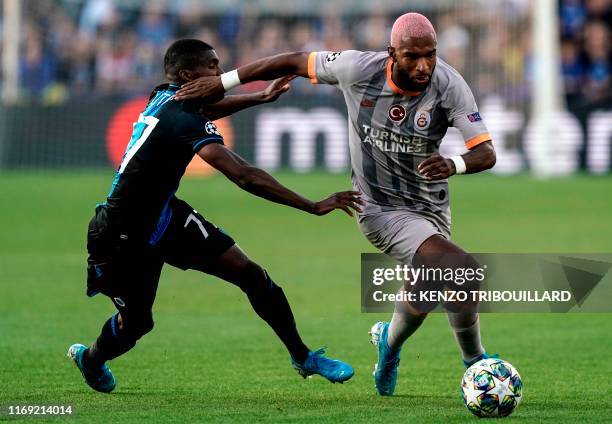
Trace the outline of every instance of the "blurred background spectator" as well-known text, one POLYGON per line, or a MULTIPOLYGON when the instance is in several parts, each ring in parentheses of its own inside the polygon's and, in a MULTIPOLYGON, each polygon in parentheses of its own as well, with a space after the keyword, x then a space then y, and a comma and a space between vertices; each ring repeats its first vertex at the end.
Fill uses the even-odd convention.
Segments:
POLYGON ((569 109, 577 111, 587 108, 610 107, 612 102, 612 51, 610 47, 612 22, 612 0, 562 0, 560 7, 560 27, 563 40, 561 52, 563 77, 569 109))
MULTIPOLYGON (((249 2, 236 0, 225 2, 224 8, 210 9, 197 0, 152 0, 148 1, 88 0, 24 0, 22 4, 24 20, 21 44, 20 81, 23 101, 55 104, 82 96, 127 97, 144 94, 163 79, 162 58, 164 50, 175 38, 197 37, 215 46, 224 69, 228 70, 263 56, 291 50, 382 50, 386 48, 392 23, 399 12, 380 10, 373 13, 358 8, 339 14, 337 10, 315 8, 302 16, 268 12, 261 8, 249 8, 249 2)), ((472 86, 477 97, 494 94, 503 98, 509 103, 524 104, 529 94, 529 80, 531 48, 530 21, 530 0, 501 0, 487 3, 476 13, 468 2, 459 2, 426 13, 438 29, 440 56, 458 69, 472 86)), ((612 68, 610 43, 612 4, 611 0, 559 0, 559 25, 562 38, 561 63, 568 103, 571 107, 597 107, 609 105, 611 101, 612 68)), ((294 90, 315 95, 338 95, 333 89, 313 88, 305 80, 294 83, 294 90)), ((241 88, 245 92, 258 89, 263 85, 255 83, 241 88)))

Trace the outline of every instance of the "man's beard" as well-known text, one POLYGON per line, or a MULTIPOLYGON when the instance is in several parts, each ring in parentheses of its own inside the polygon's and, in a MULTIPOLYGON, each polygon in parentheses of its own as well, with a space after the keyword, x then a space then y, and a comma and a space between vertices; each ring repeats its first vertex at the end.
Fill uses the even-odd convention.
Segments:
POLYGON ((409 81, 409 86, 410 84, 409 91, 411 91, 420 92, 425 90, 427 88, 431 81, 431 75, 427 81, 422 83, 414 81, 411 78, 409 81))
POLYGON ((403 81, 406 81, 408 87, 403 87, 409 91, 420 92, 424 91, 428 87, 431 82, 433 74, 435 70, 435 65, 427 81, 422 83, 415 81, 407 75, 403 75, 401 71, 400 72, 403 81))

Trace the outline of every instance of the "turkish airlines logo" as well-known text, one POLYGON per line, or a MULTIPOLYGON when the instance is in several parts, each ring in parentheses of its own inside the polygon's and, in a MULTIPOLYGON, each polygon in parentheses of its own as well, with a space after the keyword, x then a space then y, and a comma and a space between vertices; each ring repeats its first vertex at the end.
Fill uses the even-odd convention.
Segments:
POLYGON ((404 107, 402 105, 396 104, 397 105, 392 105, 388 111, 388 115, 390 120, 391 120, 396 124, 400 124, 406 117, 406 111, 404 107))

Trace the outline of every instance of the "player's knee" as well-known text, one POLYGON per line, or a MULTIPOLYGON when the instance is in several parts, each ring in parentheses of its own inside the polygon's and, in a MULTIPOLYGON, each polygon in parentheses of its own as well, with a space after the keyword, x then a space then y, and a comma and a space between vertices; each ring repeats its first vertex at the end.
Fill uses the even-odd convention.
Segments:
POLYGON ((152 317, 143 322, 140 327, 139 332, 142 336, 152 331, 154 327, 154 322, 152 318, 152 317))
POLYGON ((141 323, 140 323, 135 327, 131 329, 133 331, 130 331, 130 335, 132 339, 137 340, 141 338, 148 333, 152 331, 154 324, 153 320, 148 320, 141 323))
POLYGON ((406 312, 411 315, 416 319, 425 320, 427 317, 429 313, 423 308, 419 305, 409 305, 409 308, 406 308, 406 312))
POLYGON ((258 276, 257 280, 253 280, 253 283, 249 289, 252 292, 258 293, 269 296, 272 292, 283 291, 270 277, 266 271, 262 269, 262 274, 258 276))
POLYGON ((245 266, 243 270, 243 274, 240 286, 242 290, 246 292, 268 288, 270 287, 270 278, 265 270, 259 265, 254 262, 250 261, 245 266))
POLYGON ((481 267, 475 257, 468 253, 466 253, 462 255, 463 257, 463 266, 467 269, 471 269, 475 270, 481 267))
POLYGON ((139 339, 146 334, 152 331, 154 327, 154 322, 152 316, 148 315, 150 316, 140 317, 136 319, 132 319, 128 321, 124 321, 122 327, 121 331, 124 337, 131 340, 135 341, 139 339))
POLYGON ((262 283, 260 282, 264 282, 269 278, 267 273, 261 266, 256 263, 251 261, 248 266, 248 273, 250 277, 251 281, 262 283))

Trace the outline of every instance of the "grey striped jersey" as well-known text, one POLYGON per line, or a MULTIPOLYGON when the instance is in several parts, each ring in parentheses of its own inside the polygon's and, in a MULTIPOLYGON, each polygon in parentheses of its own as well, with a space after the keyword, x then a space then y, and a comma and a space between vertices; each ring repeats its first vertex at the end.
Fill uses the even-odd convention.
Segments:
POLYGON ((428 88, 422 93, 405 92, 391 80, 392 64, 387 52, 365 52, 349 50, 341 52, 312 52, 308 59, 308 71, 311 82, 334 85, 342 91, 348 109, 349 127, 349 142, 353 187, 362 192, 367 203, 364 214, 390 210, 405 209, 418 212, 428 217, 447 230, 450 226, 450 217, 448 185, 446 180, 430 181, 422 177, 417 168, 420 162, 437 151, 448 127, 453 126, 460 130, 469 149, 491 138, 479 114, 472 92, 459 73, 439 58, 428 88))

